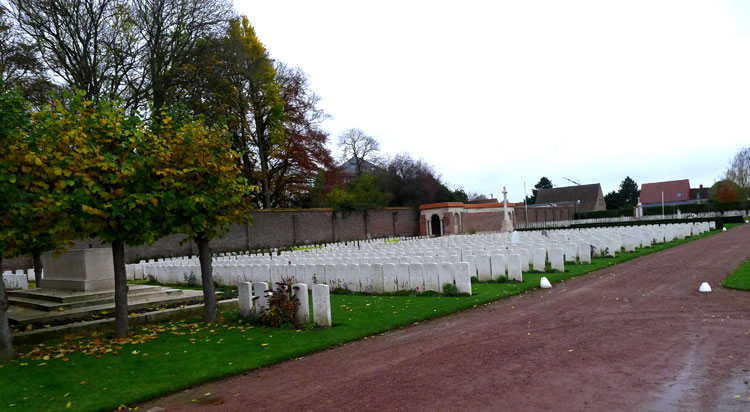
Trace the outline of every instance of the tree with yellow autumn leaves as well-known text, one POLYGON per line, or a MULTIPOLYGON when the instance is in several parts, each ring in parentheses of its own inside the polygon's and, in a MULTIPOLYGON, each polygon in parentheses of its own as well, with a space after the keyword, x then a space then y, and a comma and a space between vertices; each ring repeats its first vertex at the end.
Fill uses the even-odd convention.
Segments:
POLYGON ((9 213, 1 222, 0 253, 4 258, 26 253, 36 236, 49 241, 43 245, 46 249, 59 249, 71 240, 96 237, 112 245, 115 277, 116 337, 127 337, 127 292, 124 247, 149 244, 163 236, 175 233, 184 233, 199 245, 207 320, 215 320, 217 315, 211 272, 210 239, 222 233, 231 222, 247 221, 253 189, 242 176, 224 127, 207 125, 186 115, 178 116, 179 122, 167 112, 160 116, 157 124, 148 125, 135 116, 129 115, 117 103, 105 100, 89 101, 82 92, 67 95, 50 106, 29 115, 27 106, 10 98, 2 100, 4 112, 19 119, 15 124, 9 121, 4 129, 4 149, 0 150, 0 189, 17 209, 16 213, 9 213))

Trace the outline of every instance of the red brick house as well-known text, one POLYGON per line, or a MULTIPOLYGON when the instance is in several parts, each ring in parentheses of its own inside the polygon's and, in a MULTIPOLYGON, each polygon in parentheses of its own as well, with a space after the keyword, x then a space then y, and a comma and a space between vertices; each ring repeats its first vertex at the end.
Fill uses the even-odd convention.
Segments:
POLYGON ((689 179, 683 179, 679 180, 667 181, 642 184, 641 188, 640 199, 644 208, 648 207, 661 206, 663 201, 665 206, 688 204, 697 203, 706 201, 709 195, 708 190, 703 188, 701 184, 700 189, 691 189, 689 179))

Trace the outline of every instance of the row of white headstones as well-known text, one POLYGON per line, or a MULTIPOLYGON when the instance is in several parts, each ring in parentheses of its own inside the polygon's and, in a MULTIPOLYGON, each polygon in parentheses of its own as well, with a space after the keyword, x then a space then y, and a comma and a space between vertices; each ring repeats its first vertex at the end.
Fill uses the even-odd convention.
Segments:
MULTIPOLYGON (((307 284, 326 284, 333 288, 340 287, 355 291, 386 293, 398 290, 432 290, 440 292, 446 283, 453 284, 463 293, 471 293, 470 283, 472 275, 485 282, 505 275, 510 280, 522 281, 524 272, 530 271, 545 272, 548 261, 552 270, 565 271, 565 263, 590 263, 592 256, 616 256, 617 253, 702 233, 711 229, 710 224, 704 223, 551 231, 545 234, 541 231, 507 234, 466 235, 385 243, 364 242, 357 245, 339 245, 303 251, 285 252, 279 256, 257 255, 243 255, 216 257, 213 263, 213 277, 218 284, 236 286, 245 280, 253 283, 264 282, 274 285, 285 279, 307 284)), ((128 266, 129 278, 151 278, 162 283, 175 284, 200 280, 200 269, 196 258, 185 257, 154 262, 142 262, 128 266)))
POLYGON ((15 273, 8 271, 2 273, 2 280, 5 286, 6 290, 18 290, 16 289, 24 290, 28 289, 28 279, 27 274, 22 270, 20 270, 15 273))

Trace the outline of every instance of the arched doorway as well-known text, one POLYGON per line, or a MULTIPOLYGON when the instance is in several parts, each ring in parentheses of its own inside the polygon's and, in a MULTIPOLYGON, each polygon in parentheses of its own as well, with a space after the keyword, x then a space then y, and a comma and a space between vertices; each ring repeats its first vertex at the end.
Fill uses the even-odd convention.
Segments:
POLYGON ((438 215, 437 214, 433 214, 431 218, 431 231, 433 236, 440 236, 442 235, 441 226, 441 221, 438 215))

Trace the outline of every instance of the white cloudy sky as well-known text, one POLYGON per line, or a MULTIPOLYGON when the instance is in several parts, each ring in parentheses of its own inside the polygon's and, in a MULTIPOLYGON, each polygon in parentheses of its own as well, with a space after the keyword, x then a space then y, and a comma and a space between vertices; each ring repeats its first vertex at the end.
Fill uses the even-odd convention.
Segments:
POLYGON ((693 187, 715 183, 738 148, 750 142, 750 1, 631 0, 627 1, 322 1, 237 1, 236 10, 247 15, 272 57, 302 68, 310 77, 312 89, 322 97, 322 107, 334 117, 325 124, 333 142, 342 131, 357 126, 378 140, 384 153, 405 152, 430 162, 451 187, 462 186, 468 191, 498 195, 505 184, 511 201, 522 200, 524 181, 529 188, 545 175, 557 186, 569 185, 563 176, 586 183, 601 183, 605 192, 616 189, 627 174, 639 183, 689 178, 693 187))

